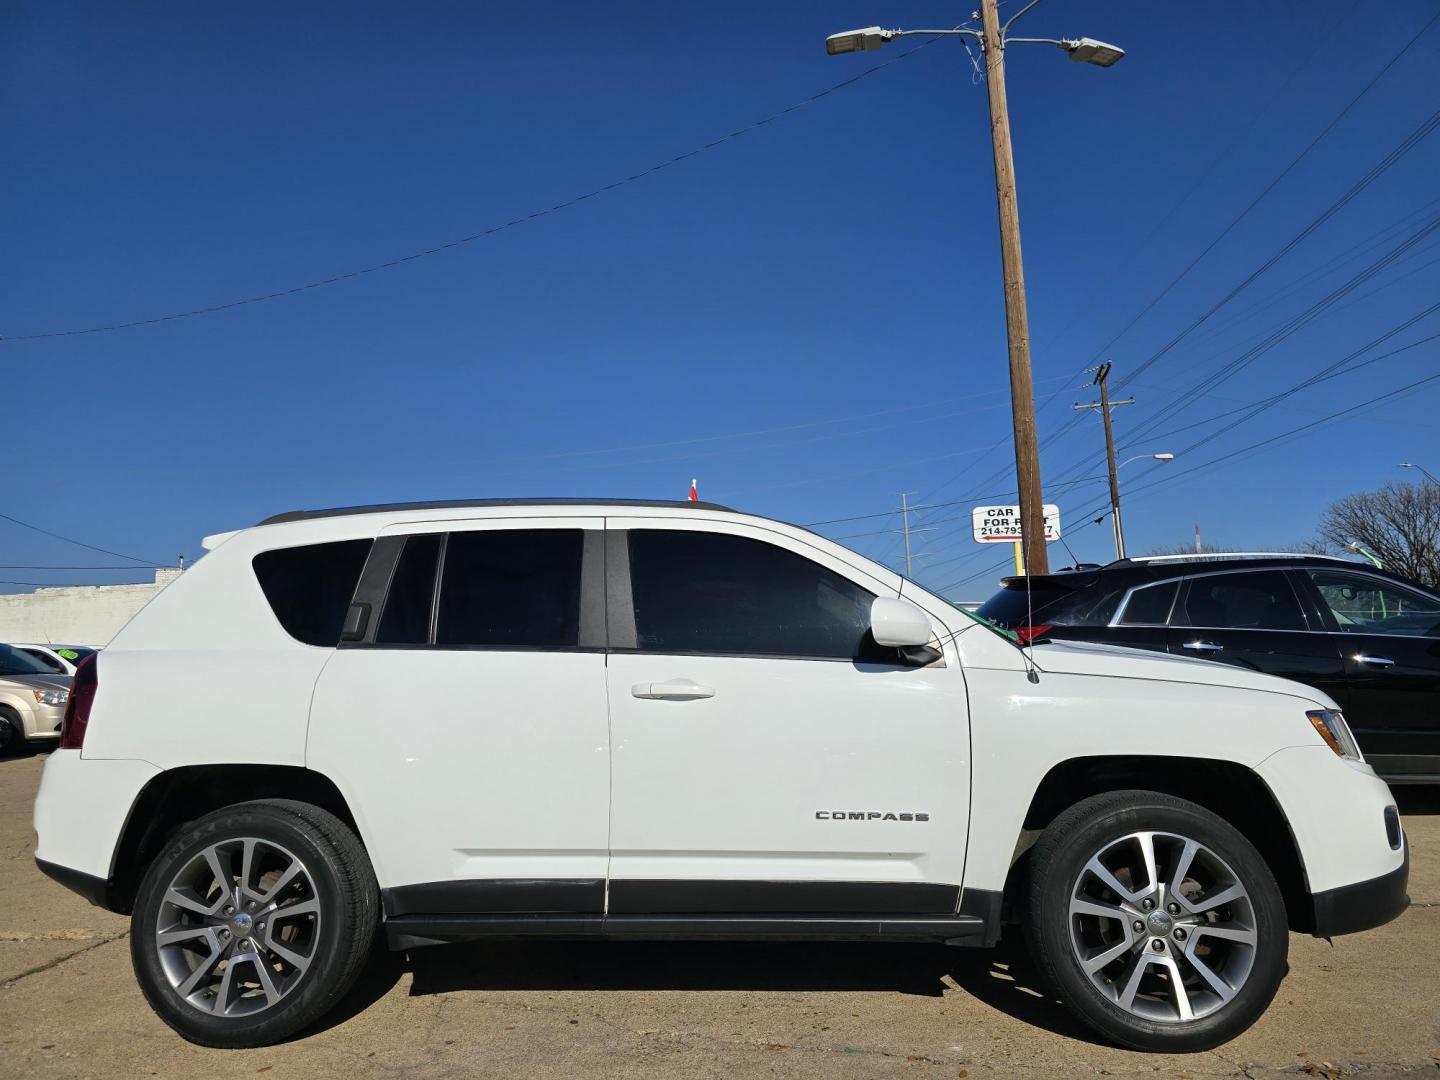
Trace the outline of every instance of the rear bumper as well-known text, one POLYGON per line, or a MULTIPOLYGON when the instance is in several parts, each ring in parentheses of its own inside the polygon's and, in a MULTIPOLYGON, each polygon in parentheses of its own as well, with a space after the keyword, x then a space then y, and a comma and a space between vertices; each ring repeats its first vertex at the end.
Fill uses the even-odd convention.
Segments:
POLYGON ((104 908, 109 908, 108 897, 108 883, 106 879, 56 864, 36 857, 35 861, 38 868, 49 877, 74 892, 82 896, 92 904, 104 908))
POLYGON ((1404 843, 1404 858, 1400 866, 1390 872, 1371 879, 1313 894, 1315 936, 1327 938, 1374 928, 1398 918, 1409 905, 1408 888, 1409 850, 1407 839, 1404 843))

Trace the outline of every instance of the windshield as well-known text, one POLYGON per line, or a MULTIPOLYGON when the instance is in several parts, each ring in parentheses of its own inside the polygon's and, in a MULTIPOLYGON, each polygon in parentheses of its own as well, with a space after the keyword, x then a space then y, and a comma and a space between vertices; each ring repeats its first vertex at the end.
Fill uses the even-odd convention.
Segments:
POLYGON ((59 656, 73 664, 77 664, 87 657, 95 654, 97 650, 88 647, 68 646, 52 646, 53 651, 59 656))
POLYGON ((53 673, 37 660, 9 645, 0 644, 0 677, 38 674, 47 675, 53 673))

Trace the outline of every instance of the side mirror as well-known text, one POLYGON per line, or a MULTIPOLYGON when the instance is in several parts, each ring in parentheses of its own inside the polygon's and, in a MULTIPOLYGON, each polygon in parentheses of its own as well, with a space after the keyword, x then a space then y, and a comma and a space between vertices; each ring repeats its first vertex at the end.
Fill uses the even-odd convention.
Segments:
POLYGON ((927 646, 934 637, 929 617, 917 607, 901 599, 881 596, 873 600, 870 620, 872 636, 878 645, 889 647, 910 648, 927 646))

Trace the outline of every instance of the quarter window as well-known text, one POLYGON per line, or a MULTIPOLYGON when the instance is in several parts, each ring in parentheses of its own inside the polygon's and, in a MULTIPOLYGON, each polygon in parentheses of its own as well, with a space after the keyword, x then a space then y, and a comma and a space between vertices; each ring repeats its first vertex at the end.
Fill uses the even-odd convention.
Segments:
POLYGON ((376 635, 376 644, 425 644, 429 643, 436 568, 443 534, 435 533, 411 536, 407 539, 393 575, 376 635))
POLYGON ((731 535, 693 531, 637 529, 629 532, 630 569, 638 646, 642 651, 840 659, 892 664, 899 662, 896 650, 876 646, 869 632, 871 593, 805 557, 761 541, 731 535))
POLYGON ((1342 632, 1404 636, 1440 637, 1440 601, 1366 575, 1326 570, 1310 570, 1310 576, 1342 632))
POLYGON ((444 551, 441 588, 436 623, 436 644, 442 646, 523 649, 559 649, 578 645, 583 529, 534 529, 458 532, 449 534, 444 551))
POLYGON ((345 615, 372 544, 369 538, 276 549, 255 556, 252 565, 261 588, 275 615, 287 633, 298 640, 311 645, 333 647, 338 644, 345 615))
POLYGON ((1137 589, 1132 593, 1118 621, 1119 625, 1134 626, 1164 626, 1169 619, 1178 588, 1178 582, 1169 582, 1137 589))
POLYGON ((1279 570, 1198 576, 1190 579, 1183 616, 1172 620, 1175 625, 1204 628, 1269 630, 1303 630, 1307 628, 1297 599, 1286 576, 1279 570))

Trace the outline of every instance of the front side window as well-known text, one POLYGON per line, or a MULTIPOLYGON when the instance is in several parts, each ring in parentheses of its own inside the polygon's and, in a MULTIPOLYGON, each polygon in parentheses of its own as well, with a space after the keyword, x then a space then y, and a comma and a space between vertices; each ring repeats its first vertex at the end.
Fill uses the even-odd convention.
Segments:
POLYGON ((333 647, 338 644, 346 612, 373 542, 369 538, 284 548, 261 553, 253 559, 253 569, 272 610, 286 632, 298 640, 311 645, 333 647))
POLYGON ((561 649, 578 645, 583 529, 519 529, 450 533, 445 544, 435 639, 438 646, 510 649, 561 649))
POLYGON ((1352 633, 1410 636, 1440 637, 1440 601, 1367 575, 1327 570, 1309 570, 1310 576, 1342 631, 1352 633))
POLYGON ((868 632, 873 594, 809 559, 766 542, 732 535, 694 531, 636 529, 629 532, 630 569, 638 647, 641 651, 838 659, 897 664, 897 650, 878 647, 868 632))
POLYGON ((1200 576, 1190 579, 1183 612, 1178 612, 1171 625, 1201 628, 1267 630, 1302 630, 1307 629, 1298 601, 1283 571, 1269 570, 1200 576))
POLYGON ((34 657, 28 653, 9 645, 0 644, 0 677, 21 675, 52 674, 51 670, 42 664, 34 657))

